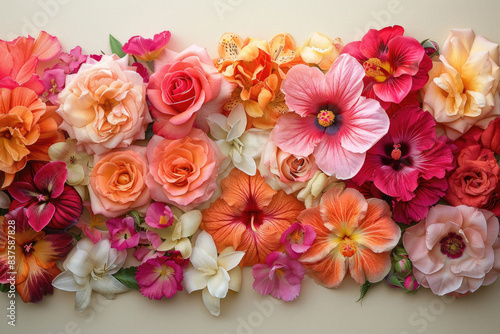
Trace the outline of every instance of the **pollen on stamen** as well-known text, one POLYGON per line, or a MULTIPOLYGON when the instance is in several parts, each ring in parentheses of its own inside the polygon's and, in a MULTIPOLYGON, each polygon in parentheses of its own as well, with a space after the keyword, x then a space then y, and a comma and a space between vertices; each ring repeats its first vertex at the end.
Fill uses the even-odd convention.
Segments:
POLYGON ((399 160, 400 159, 402 154, 401 149, 400 151, 401 145, 399 144, 394 144, 393 146, 394 148, 391 153, 391 157, 395 160, 399 160))
POLYGON ((326 127, 327 127, 334 123, 335 118, 335 114, 332 111, 328 110, 322 110, 318 113, 317 118, 318 122, 321 126, 326 127))

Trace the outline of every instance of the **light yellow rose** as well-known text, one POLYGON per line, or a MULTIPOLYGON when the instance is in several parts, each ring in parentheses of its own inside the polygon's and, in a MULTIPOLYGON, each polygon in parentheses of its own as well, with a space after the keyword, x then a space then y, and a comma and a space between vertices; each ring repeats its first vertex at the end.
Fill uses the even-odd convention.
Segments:
POLYGON ((476 36, 471 29, 454 29, 444 44, 438 61, 433 61, 433 67, 429 74, 430 80, 423 90, 423 109, 429 111, 434 117, 441 131, 454 140, 466 132, 474 125, 484 129, 492 119, 500 115, 500 97, 497 89, 500 78, 499 59, 499 45, 491 42, 481 36, 476 36))
POLYGON ((300 54, 302 58, 306 63, 318 65, 321 70, 327 71, 337 58, 344 47, 344 45, 340 38, 331 41, 328 37, 316 32, 312 36, 312 37, 306 40, 300 50, 300 54))

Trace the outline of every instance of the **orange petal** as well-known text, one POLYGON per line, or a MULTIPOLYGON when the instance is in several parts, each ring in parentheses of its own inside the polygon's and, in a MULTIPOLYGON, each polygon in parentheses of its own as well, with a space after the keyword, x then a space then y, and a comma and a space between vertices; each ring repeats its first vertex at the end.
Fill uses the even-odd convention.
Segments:
POLYGON ((379 253, 375 253, 366 248, 359 248, 356 254, 350 258, 349 265, 350 276, 360 285, 364 284, 366 280, 373 283, 381 281, 388 273, 391 267, 390 252, 379 253))
POLYGON ((341 237, 351 234, 365 216, 368 205, 363 195, 358 191, 352 188, 348 188, 343 191, 344 186, 338 186, 334 187, 323 195, 320 206, 322 218, 328 228, 334 231, 341 237))
POLYGON ((61 46, 58 40, 55 36, 50 35, 44 31, 42 31, 37 38, 33 46, 32 54, 42 61, 46 61, 51 59, 58 55, 61 50, 61 46))
POLYGON ((346 259, 336 251, 329 256, 320 261, 312 263, 303 263, 304 267, 308 270, 308 275, 314 279, 316 283, 328 288, 338 287, 342 282, 346 275, 347 271, 346 259))

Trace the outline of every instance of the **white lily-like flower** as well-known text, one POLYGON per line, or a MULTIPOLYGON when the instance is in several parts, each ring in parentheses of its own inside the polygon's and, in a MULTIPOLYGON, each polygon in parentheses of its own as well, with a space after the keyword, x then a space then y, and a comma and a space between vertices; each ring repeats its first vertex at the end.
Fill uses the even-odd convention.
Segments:
POLYGON ((127 255, 126 251, 119 251, 111 247, 109 239, 101 239, 96 245, 89 238, 84 238, 79 241, 65 260, 63 264, 65 271, 60 274, 53 280, 52 285, 56 288, 67 291, 76 291, 75 309, 79 311, 84 311, 90 302, 92 291, 102 294, 106 298, 113 299, 115 294, 122 293, 129 290, 126 286, 119 282, 113 275, 122 267, 127 255))
POLYGON ((210 133, 215 138, 215 142, 225 156, 233 162, 234 166, 249 175, 256 175, 257 166, 255 159, 259 159, 263 147, 266 142, 270 131, 258 129, 250 129, 245 132, 247 121, 245 109, 242 104, 237 104, 227 117, 221 114, 212 114, 206 117, 211 130, 210 133))
POLYGON ((190 258, 192 251, 192 246, 189 238, 198 230, 202 220, 202 213, 198 210, 192 210, 185 213, 176 208, 172 208, 173 220, 172 225, 162 229, 152 228, 145 224, 144 223, 143 227, 156 234, 164 241, 154 248, 158 251, 168 251, 172 250, 179 251, 184 259, 190 258))
POLYGON ((217 256, 217 250, 212 237, 209 233, 202 231, 197 238, 190 260, 193 267, 185 270, 184 273, 183 285, 188 293, 198 290, 202 290, 202 298, 205 305, 211 314, 217 316, 220 314, 220 299, 225 298, 229 289, 238 292, 241 285, 241 269, 238 265, 245 253, 240 251, 235 251, 233 247, 227 248, 217 256))
POLYGON ((3 209, 8 209, 10 205, 11 202, 9 197, 4 191, 0 191, 0 208, 3 209))

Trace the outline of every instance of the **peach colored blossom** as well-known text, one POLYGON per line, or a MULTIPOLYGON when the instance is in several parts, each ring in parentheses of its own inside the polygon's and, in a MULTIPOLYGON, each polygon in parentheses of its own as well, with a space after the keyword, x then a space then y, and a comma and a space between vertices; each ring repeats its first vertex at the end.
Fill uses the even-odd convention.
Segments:
POLYGON ((152 199, 175 205, 183 210, 187 211, 208 200, 217 188, 216 181, 220 163, 224 157, 216 145, 202 130, 193 128, 186 138, 172 140, 154 135, 148 145, 147 156, 150 167, 150 173, 145 181, 150 190, 152 199))
POLYGON ((66 131, 72 139, 78 140, 78 144, 84 147, 89 154, 103 154, 115 148, 124 148, 128 146, 135 140, 145 138, 145 128, 152 120, 147 107, 145 94, 146 88, 142 78, 132 67, 128 66, 128 56, 121 58, 114 56, 105 56, 98 62, 90 58, 81 67, 76 74, 68 76, 65 89, 58 95, 61 103, 58 112, 64 120, 60 128, 66 131))
POLYGON ((146 156, 146 147, 141 147, 132 145, 125 150, 113 151, 101 156, 95 155, 95 165, 90 176, 90 181, 89 190, 91 201, 92 210, 94 214, 101 214, 108 217, 115 217, 123 215, 132 210, 136 210, 145 214, 147 207, 151 200, 149 189, 146 185, 146 179, 149 174, 146 156))
POLYGON ((306 40, 300 50, 300 54, 303 60, 308 63, 317 65, 322 71, 327 71, 338 57, 345 46, 339 37, 332 41, 326 36, 315 31, 311 37, 306 40))

